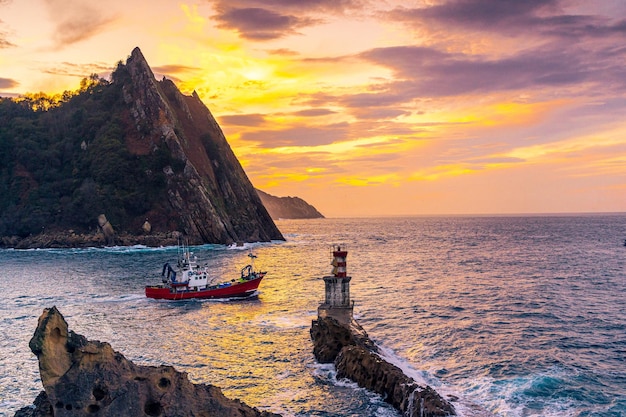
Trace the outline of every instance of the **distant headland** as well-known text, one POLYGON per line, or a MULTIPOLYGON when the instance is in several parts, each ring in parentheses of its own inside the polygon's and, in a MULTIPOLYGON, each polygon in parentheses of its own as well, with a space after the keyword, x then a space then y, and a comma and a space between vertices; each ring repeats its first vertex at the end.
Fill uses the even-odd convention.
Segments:
POLYGON ((325 218, 315 207, 298 197, 277 197, 257 189, 257 192, 263 204, 268 211, 273 220, 284 219, 308 219, 325 218))

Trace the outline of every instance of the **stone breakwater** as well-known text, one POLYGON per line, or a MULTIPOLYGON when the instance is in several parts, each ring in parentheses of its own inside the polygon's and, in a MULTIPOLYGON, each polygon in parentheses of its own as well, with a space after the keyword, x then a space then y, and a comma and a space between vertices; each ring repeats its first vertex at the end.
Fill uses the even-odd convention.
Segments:
POLYGON ((140 366, 126 359, 121 353, 114 351, 108 343, 88 340, 84 337, 69 330, 66 321, 56 307, 44 310, 39 319, 37 329, 29 344, 31 350, 38 357, 41 380, 44 389, 35 400, 33 405, 17 411, 14 417, 55 417, 92 415, 103 417, 167 416, 172 417, 196 416, 209 417, 280 417, 280 415, 253 408, 240 401, 226 398, 219 388, 212 385, 190 383, 186 373, 176 371, 172 366, 140 366))
POLYGON ((364 329, 354 320, 349 323, 341 323, 332 317, 323 317, 313 321, 310 331, 314 346, 313 352, 319 363, 334 363, 337 373, 337 378, 347 378, 352 380, 362 387, 375 392, 382 396, 384 400, 406 416, 414 417, 436 417, 457 415, 454 407, 429 386, 422 386, 406 375, 396 366, 385 361, 378 353, 378 349, 368 336, 364 329))

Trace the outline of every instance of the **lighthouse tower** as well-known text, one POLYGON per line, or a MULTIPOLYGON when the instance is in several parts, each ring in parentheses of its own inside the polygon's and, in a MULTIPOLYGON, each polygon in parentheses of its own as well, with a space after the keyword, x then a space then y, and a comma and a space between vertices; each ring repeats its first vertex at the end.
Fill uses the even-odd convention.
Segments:
POLYGON ((351 277, 347 275, 346 265, 347 251, 344 247, 337 245, 332 247, 332 259, 331 264, 333 267, 331 275, 323 277, 325 284, 325 300, 318 308, 318 318, 332 317, 343 323, 350 323, 352 320, 354 302, 350 300, 350 290, 349 288, 351 277))

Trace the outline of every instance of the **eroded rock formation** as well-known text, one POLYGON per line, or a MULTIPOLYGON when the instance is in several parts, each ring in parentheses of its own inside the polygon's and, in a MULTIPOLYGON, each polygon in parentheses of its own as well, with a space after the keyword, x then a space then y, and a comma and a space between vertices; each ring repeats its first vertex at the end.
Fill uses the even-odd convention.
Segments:
POLYGON ((128 360, 120 353, 113 350, 109 344, 90 340, 68 329, 67 323, 56 307, 44 310, 29 346, 38 359, 41 378, 44 390, 36 399, 33 407, 27 407, 17 412, 14 417, 43 417, 86 416, 90 415, 106 417, 166 416, 170 417, 181 416, 270 417, 279 415, 249 407, 240 401, 226 398, 219 388, 211 385, 191 383, 185 373, 179 372, 170 366, 139 366, 128 360))
POLYGON ((332 317, 324 317, 313 321, 310 332, 314 345, 314 354, 317 360, 322 363, 329 363, 333 362, 337 371, 337 378, 347 378, 356 382, 359 386, 378 393, 390 404, 406 416, 435 417, 457 415, 454 407, 429 386, 422 386, 418 384, 410 377, 404 374, 401 369, 383 359, 378 353, 378 349, 368 336, 364 329, 354 320, 348 325, 341 324, 332 317))
MULTIPOLYGON (((127 136, 126 143, 132 153, 142 155, 156 152, 165 145, 174 159, 180 161, 183 167, 180 171, 171 166, 164 167, 163 171, 166 175, 166 193, 170 209, 167 216, 174 216, 180 230, 194 243, 231 243, 239 241, 267 241, 284 239, 276 227, 226 140, 222 131, 214 117, 195 92, 189 96, 182 94, 171 80, 164 79, 158 82, 139 48, 134 48, 124 67, 119 67, 115 72, 120 71, 119 82, 123 83, 123 97, 136 130, 135 134, 127 136), (122 76, 127 71, 129 78, 122 76)), ((152 228, 164 227, 151 220, 152 228)))

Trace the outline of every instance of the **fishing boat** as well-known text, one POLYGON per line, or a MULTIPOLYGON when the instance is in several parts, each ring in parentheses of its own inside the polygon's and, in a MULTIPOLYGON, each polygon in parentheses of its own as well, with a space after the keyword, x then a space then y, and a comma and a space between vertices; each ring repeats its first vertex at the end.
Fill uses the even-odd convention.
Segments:
POLYGON ((145 286, 145 294, 147 298, 173 300, 248 297, 254 295, 267 272, 255 271, 254 266, 255 255, 249 252, 250 263, 241 269, 241 276, 230 280, 222 280, 212 277, 208 267, 197 265, 197 258, 192 256, 187 246, 179 246, 178 262, 174 268, 169 263, 165 263, 162 270, 162 284, 145 286))

